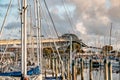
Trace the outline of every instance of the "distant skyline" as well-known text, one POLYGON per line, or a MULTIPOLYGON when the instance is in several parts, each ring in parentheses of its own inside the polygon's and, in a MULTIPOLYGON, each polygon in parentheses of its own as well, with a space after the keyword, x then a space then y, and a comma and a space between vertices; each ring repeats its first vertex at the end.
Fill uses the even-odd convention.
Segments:
MULTIPOLYGON (((57 30, 60 36, 61 35, 65 33, 74 33, 86 43, 90 45, 98 46, 109 43, 109 36, 110 24, 113 23, 112 38, 112 45, 116 45, 116 41, 119 41, 118 43, 120 43, 120 38, 119 39, 120 29, 120 0, 51 0, 46 0, 48 6, 57 30)), ((5 24, 5 28, 3 33, 1 37, 1 39, 7 39, 11 38, 15 39, 19 38, 20 40, 20 19, 18 7, 18 0, 13 0, 13 3, 9 13, 9 15, 5 24), (11 36, 13 37, 10 37, 11 36)), ((49 17, 44 4, 43 1, 43 0, 41 1, 42 9, 42 20, 43 34, 44 35, 46 36, 46 32, 51 36, 54 36, 52 35, 51 35, 47 25, 46 20, 48 21, 51 27, 52 27, 52 25, 49 17), (45 31, 43 30, 47 30, 45 31)), ((7 7, 10 1, 11 0, 0 0, 0 29, 6 12, 7 7)), ((31 5, 33 6, 33 0, 28 0, 31 5)), ((31 14, 34 15, 34 13, 31 14)), ((50 29, 52 29, 53 32, 53 28, 50 29)), ((35 25, 34 23, 33 25, 35 25)), ((32 8, 33 10, 33 7, 32 8)), ((34 16, 33 17, 34 19, 34 16)))

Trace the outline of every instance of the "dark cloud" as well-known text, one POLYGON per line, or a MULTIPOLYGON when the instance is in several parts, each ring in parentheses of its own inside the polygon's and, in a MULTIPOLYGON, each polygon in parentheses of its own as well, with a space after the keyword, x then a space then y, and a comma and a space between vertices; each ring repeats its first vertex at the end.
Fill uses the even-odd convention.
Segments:
POLYGON ((1 8, 0 10, 0 17, 4 16, 3 15, 3 12, 2 14, 3 10, 1 8))
POLYGON ((21 23, 19 22, 13 22, 9 23, 4 27, 9 30, 12 29, 10 30, 14 29, 13 30, 16 29, 17 29, 21 27, 21 23))
POLYGON ((111 22, 118 23, 120 22, 120 8, 119 10, 120 6, 116 6, 111 8, 110 8, 108 12, 108 17, 113 21, 111 22))
POLYGON ((0 17, 2 17, 2 14, 0 12, 0 17))
MULTIPOLYGON (((13 1, 15 0, 13 0, 11 5, 9 9, 8 15, 9 17, 13 16, 14 17, 18 16, 18 5, 17 0, 13 1)), ((0 13, 2 18, 4 18, 5 15, 7 11, 9 4, 10 1, 1 1, 0 4, 0 13)))
MULTIPOLYGON (((5 8, 6 9, 7 8, 9 4, 0 4, 0 8, 3 8, 1 9, 5 8)), ((18 6, 17 4, 11 4, 11 8, 14 8, 18 6)))

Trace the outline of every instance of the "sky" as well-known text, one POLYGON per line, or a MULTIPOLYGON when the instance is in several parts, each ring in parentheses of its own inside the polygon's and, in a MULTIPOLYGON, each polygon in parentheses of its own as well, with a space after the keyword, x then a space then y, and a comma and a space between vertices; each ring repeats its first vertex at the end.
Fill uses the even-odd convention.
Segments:
MULTIPOLYGON (((116 46, 119 42, 120 43, 119 39, 120 29, 120 0, 51 0, 46 0, 46 2, 53 20, 57 31, 59 35, 60 36, 65 33, 73 33, 75 34, 86 43, 86 44, 95 46, 99 46, 99 47, 105 44, 109 44, 109 37, 111 24, 112 22, 112 45, 116 46)), ((1 39, 7 39, 11 38, 15 39, 20 38, 20 20, 18 4, 17 0, 13 0, 11 10, 10 8, 9 14, 7 18, 1 39)), ((42 21, 41 26, 42 24, 42 31, 43 35, 51 37, 52 36, 55 35, 55 31, 54 31, 52 23, 47 11, 44 3, 43 0, 41 0, 42 10, 42 21), (50 29, 54 32, 52 35, 50 33, 50 29), (47 24, 50 24, 48 25, 52 28, 49 29, 47 24)), ((0 29, 2 24, 2 23, 10 0, 0 0, 0 29)), ((32 5, 32 12, 34 12, 33 5, 33 0, 27 0, 32 2, 28 2, 32 5)), ((34 15, 34 13, 32 13, 33 17, 32 16, 33 20, 31 21, 35 22, 34 15)), ((36 23, 33 23, 33 27, 35 24, 36 23)), ((27 22, 30 23, 30 21, 27 22)))

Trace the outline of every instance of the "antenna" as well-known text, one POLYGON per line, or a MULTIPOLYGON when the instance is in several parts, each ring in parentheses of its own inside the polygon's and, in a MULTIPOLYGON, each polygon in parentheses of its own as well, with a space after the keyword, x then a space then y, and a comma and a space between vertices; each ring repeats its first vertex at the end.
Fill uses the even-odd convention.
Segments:
POLYGON ((111 35, 112 31, 112 24, 111 22, 110 33, 109 44, 110 46, 111 44, 111 37, 112 33, 111 35))

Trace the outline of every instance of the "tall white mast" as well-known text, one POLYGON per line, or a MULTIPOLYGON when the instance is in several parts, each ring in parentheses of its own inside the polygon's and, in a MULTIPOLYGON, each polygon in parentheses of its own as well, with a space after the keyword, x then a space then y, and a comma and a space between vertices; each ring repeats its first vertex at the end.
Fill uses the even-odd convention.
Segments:
POLYGON ((42 35, 41 32, 42 34, 41 29, 42 29, 41 26, 41 18, 42 20, 41 13, 41 7, 40 0, 39 0, 38 7, 39 11, 38 9, 39 13, 39 18, 38 16, 39 20, 38 18, 39 24, 38 33, 39 33, 38 37, 39 35, 39 44, 40 54, 39 52, 40 56, 40 60, 39 58, 40 62, 41 70, 42 72, 42 41, 41 43, 42 39, 42 35))
POLYGON ((26 30, 27 26, 27 0, 22 0, 22 63, 21 61, 22 65, 22 76, 24 79, 27 75, 27 28, 26 30))
POLYGON ((39 67, 40 63, 40 47, 39 43, 40 37, 39 39, 40 35, 39 32, 40 24, 40 20, 39 16, 40 18, 39 13, 39 1, 37 0, 35 0, 35 14, 36 26, 36 31, 37 29, 36 35, 37 33, 37 39, 36 37, 37 41, 37 64, 39 67))

